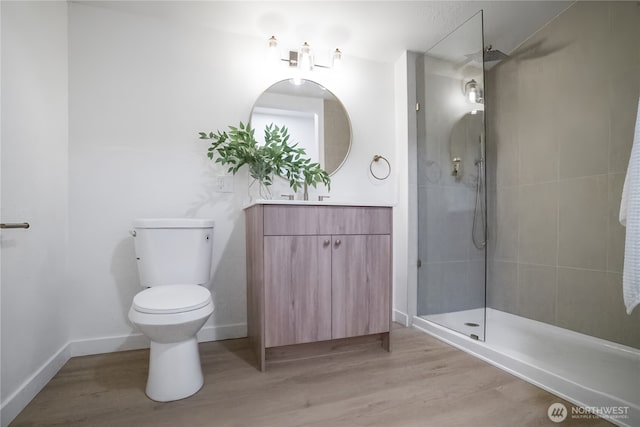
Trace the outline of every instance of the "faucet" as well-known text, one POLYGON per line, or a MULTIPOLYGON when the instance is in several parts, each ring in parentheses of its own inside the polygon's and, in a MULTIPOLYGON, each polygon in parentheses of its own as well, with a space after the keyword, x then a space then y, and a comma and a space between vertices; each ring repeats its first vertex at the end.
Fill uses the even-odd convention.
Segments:
POLYGON ((309 200, 308 187, 306 180, 304 182, 304 187, 303 200, 307 201, 309 200))

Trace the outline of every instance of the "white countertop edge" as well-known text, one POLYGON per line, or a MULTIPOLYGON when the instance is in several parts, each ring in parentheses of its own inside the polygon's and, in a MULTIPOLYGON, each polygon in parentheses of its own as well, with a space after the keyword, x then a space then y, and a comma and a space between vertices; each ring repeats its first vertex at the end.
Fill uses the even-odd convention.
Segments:
POLYGON ((342 206, 365 207, 393 207, 397 204, 388 202, 363 202, 359 201, 355 202, 343 201, 333 201, 327 200, 323 201, 311 200, 294 200, 278 199, 274 200, 258 199, 244 206, 243 209, 247 209, 256 205, 284 205, 317 206, 342 206))

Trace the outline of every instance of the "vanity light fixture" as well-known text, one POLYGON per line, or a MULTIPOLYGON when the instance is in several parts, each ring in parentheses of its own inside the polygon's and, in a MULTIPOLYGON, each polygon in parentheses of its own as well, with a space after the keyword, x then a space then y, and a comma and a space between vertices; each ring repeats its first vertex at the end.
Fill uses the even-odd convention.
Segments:
POLYGON ((269 57, 275 64, 279 61, 288 62, 289 67, 294 67, 304 71, 311 71, 316 67, 331 69, 331 68, 338 69, 342 67, 342 52, 337 47, 331 55, 331 65, 324 65, 316 64, 313 51, 309 43, 305 41, 299 50, 289 50, 287 58, 282 58, 278 46, 278 42, 274 35, 268 39, 269 57))
POLYGON ((482 91, 479 84, 474 80, 476 79, 472 79, 464 85, 464 91, 465 95, 470 103, 483 103, 483 96, 482 91))

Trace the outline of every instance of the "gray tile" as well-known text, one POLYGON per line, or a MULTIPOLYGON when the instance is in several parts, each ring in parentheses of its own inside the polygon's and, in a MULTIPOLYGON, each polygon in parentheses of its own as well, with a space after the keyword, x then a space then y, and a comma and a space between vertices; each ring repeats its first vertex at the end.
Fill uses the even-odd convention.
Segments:
POLYGON ((496 130, 494 134, 495 163, 488 163, 489 168, 495 170, 497 187, 514 186, 519 184, 519 156, 518 133, 518 114, 514 111, 501 115, 500 125, 496 130))
POLYGON ((496 76, 495 88, 498 89, 496 98, 494 99, 499 113, 504 113, 513 111, 520 100, 517 92, 520 68, 518 61, 514 60, 508 59, 494 68, 496 76))
POLYGON ((609 91, 608 96, 610 128, 609 159, 609 172, 615 173, 626 172, 632 146, 638 106, 638 95, 640 91, 640 65, 632 68, 611 73, 608 85, 609 91))
POLYGON ((435 314, 484 307, 484 280, 469 280, 469 270, 472 264, 468 262, 443 262, 423 265, 420 273, 424 279, 420 281, 419 302, 419 315, 435 314))
POLYGON ((607 2, 600 2, 591 1, 587 2, 577 2, 564 13, 560 17, 556 22, 557 26, 555 34, 564 47, 561 61, 564 66, 571 67, 562 71, 570 74, 587 70, 592 74, 604 75, 609 67, 606 55, 609 48, 609 14, 607 2))
POLYGON ((557 180, 558 174, 558 144, 556 132, 553 125, 557 116, 555 99, 557 95, 554 91, 557 77, 556 64, 548 61, 522 61, 518 89, 518 96, 519 102, 517 106, 518 115, 517 132, 519 167, 519 184, 532 184, 557 180))
POLYGON ((518 130, 518 62, 513 60, 507 60, 488 73, 492 76, 489 81, 495 80, 493 87, 490 86, 487 95, 486 116, 488 131, 487 136, 488 170, 496 174, 496 181, 491 181, 498 186, 512 186, 518 184, 518 167, 519 163, 517 134, 518 130))
POLYGON ((636 309, 631 315, 627 315, 624 306, 622 292, 622 275, 615 273, 610 273, 577 269, 558 268, 558 325, 575 331, 632 347, 640 348, 640 309, 636 309))
POLYGON ((606 270, 607 248, 608 200, 607 195, 608 187, 606 175, 566 180, 559 183, 559 216, 558 265, 600 270, 606 270))
POLYGON ((473 212, 475 201, 475 192, 465 187, 454 188, 450 187, 434 187, 423 189, 426 201, 421 204, 420 221, 420 231, 424 246, 425 262, 456 261, 465 261, 469 259, 469 250, 473 243, 471 239, 473 212))
POLYGON ((609 15, 610 23, 609 46, 606 52, 607 56, 607 62, 612 69, 624 69, 630 67, 636 67, 640 66, 640 9, 634 1, 617 1, 615 2, 609 2, 609 15))
POLYGON ((624 172, 617 174, 609 174, 608 187, 608 224, 607 247, 607 271, 622 273, 623 269, 626 229, 619 223, 619 214, 621 197, 625 176, 624 172))
POLYGON ((519 195, 519 216, 518 259, 519 263, 552 265, 557 265, 557 213, 558 201, 556 185, 552 183, 522 186, 519 195))
POLYGON ((504 188, 498 189, 492 200, 490 219, 492 219, 492 225, 488 231, 489 239, 492 244, 489 249, 491 257, 496 260, 517 262, 518 258, 518 187, 504 188))
POLYGON ((490 107, 486 107, 486 118, 487 116, 486 125, 486 142, 485 146, 486 168, 487 188, 492 189, 496 188, 497 151, 496 140, 496 132, 499 126, 496 115, 489 110, 490 107))
POLYGON ((607 79, 603 77, 597 77, 590 74, 583 73, 564 76, 558 106, 561 112, 556 119, 555 124, 558 142, 559 168, 559 179, 579 177, 608 173, 609 142, 609 109, 607 91, 607 79))
POLYGON ((518 263, 510 262, 493 261, 488 264, 487 285, 487 306, 497 310, 518 314, 518 263))
POLYGON ((557 285, 556 272, 556 267, 522 264, 518 265, 518 313, 522 316, 539 321, 551 324, 555 324, 556 298, 556 289, 557 285))
POLYGON ((468 302, 470 308, 475 308, 486 307, 486 283, 487 279, 486 264, 484 260, 473 260, 468 263, 468 269, 467 288, 465 291, 465 298, 468 302))
MULTIPOLYGON (((604 329, 603 322, 610 322, 611 315, 616 308, 610 306, 610 295, 607 272, 558 267, 558 276, 557 317, 557 325, 584 334, 602 337, 600 332, 604 329)), ((616 332, 615 336, 611 336, 605 339, 616 341, 621 338, 621 334, 616 332)))
POLYGON ((629 346, 640 349, 640 306, 637 306, 631 314, 627 315, 623 300, 622 281, 622 274, 610 273, 607 275, 608 281, 608 287, 610 299, 609 305, 610 313, 606 313, 606 317, 613 317, 612 322, 605 322, 610 325, 611 330, 603 330, 604 338, 629 346), (620 336, 619 340, 614 339, 615 336, 620 336))

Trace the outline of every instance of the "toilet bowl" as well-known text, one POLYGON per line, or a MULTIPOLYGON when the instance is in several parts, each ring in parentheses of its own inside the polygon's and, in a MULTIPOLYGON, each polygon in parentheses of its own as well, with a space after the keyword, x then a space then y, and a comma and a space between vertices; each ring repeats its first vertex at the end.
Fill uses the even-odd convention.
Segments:
POLYGON ((147 396, 153 400, 164 402, 182 399, 191 396, 204 385, 196 335, 213 312, 214 307, 210 292, 204 285, 208 283, 210 272, 213 221, 190 219, 149 219, 134 221, 134 240, 141 284, 148 288, 135 295, 128 316, 131 322, 150 339, 150 350, 149 369, 146 391, 147 396))
POLYGON ((148 289, 136 295, 129 313, 129 318, 150 340, 150 350, 149 371, 146 392, 147 396, 153 400, 163 402, 181 399, 193 395, 203 386, 203 376, 199 357, 196 333, 200 330, 214 310, 214 306, 209 291, 201 286, 193 285, 168 285, 148 289))

